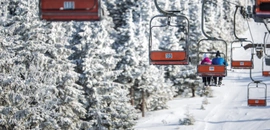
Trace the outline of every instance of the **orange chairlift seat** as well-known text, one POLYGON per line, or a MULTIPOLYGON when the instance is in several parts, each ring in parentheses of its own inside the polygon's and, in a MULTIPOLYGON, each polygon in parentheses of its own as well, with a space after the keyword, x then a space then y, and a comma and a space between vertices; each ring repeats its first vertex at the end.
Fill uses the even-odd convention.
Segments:
POLYGON ((151 64, 158 65, 186 65, 188 64, 188 60, 186 55, 187 55, 186 51, 152 51, 151 50, 150 55, 151 64))
POLYGON ((227 75, 226 66, 224 65, 198 65, 197 68, 197 72, 198 76, 205 77, 209 76, 209 77, 213 76, 214 77, 225 77, 227 75))
POLYGON ((250 83, 249 83, 247 87, 247 102, 248 106, 266 106, 267 104, 267 86, 266 84, 261 82, 262 81, 255 81, 250 83), (254 91, 259 95, 254 96, 250 96, 253 94, 251 93, 255 94, 253 93, 255 92, 251 92, 251 90, 256 90, 258 91, 254 91), (251 86, 251 84, 254 84, 254 82, 256 86, 251 86), (262 90, 261 92, 257 90, 262 90), (259 94, 257 93, 260 92, 259 94), (260 84, 262 85, 259 85, 260 84))
POLYGON ((266 18, 270 18, 270 0, 256 0, 255 9, 255 14, 257 17, 266 18))
MULTIPOLYGON (((231 68, 234 69, 253 69, 253 62, 251 58, 248 60, 239 60, 233 59, 233 49, 236 48, 240 48, 238 47, 233 47, 233 43, 236 43, 240 41, 234 41, 231 43, 231 68)), ((242 42, 241 44, 244 42, 249 42, 253 43, 250 41, 241 41, 242 42)), ((244 48, 245 50, 249 48, 244 48)), ((253 44, 248 44, 251 45, 253 44)))
POLYGON ((92 21, 100 20, 101 16, 101 11, 100 0, 41 0, 39 1, 40 11, 40 18, 44 20, 53 21, 72 21, 70 20, 79 21, 92 21))
POLYGON ((189 63, 189 55, 188 50, 189 50, 188 46, 189 40, 189 21, 187 18, 187 17, 180 15, 172 15, 174 16, 166 15, 157 15, 152 18, 150 22, 150 29, 149 48, 149 60, 150 64, 157 65, 188 65, 189 63), (167 26, 179 28, 183 26, 184 25, 175 25, 171 24, 170 19, 173 17, 177 19, 183 19, 187 21, 187 28, 186 45, 184 48, 184 50, 153 50, 152 47, 152 29, 154 28, 165 27, 167 26), (153 26, 152 23, 154 18, 167 18, 167 25, 165 25, 153 26))
MULTIPOLYGON (((197 75, 203 77, 211 76, 218 77, 226 77, 227 75, 227 69, 226 65, 204 65, 198 64, 200 65, 197 65, 197 75)), ((211 40, 214 41, 221 41, 226 47, 226 54, 222 53, 220 54, 223 54, 225 60, 226 58, 227 60, 227 44, 224 40, 220 39, 203 39, 198 42, 198 47, 197 45, 198 51, 200 47, 200 43, 203 41, 211 40)), ((199 60, 199 54, 200 54, 199 52, 197 56, 198 60, 199 60)), ((215 54, 217 52, 211 52, 215 54)), ((211 53, 210 51, 209 53, 211 53)), ((197 62, 199 63, 199 61, 197 62)))

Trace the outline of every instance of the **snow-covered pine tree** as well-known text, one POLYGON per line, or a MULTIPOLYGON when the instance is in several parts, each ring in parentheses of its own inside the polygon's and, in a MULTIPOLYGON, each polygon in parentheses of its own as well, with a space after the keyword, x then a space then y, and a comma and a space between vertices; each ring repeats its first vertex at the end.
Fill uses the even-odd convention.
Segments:
POLYGON ((104 17, 102 21, 89 23, 85 22, 76 25, 77 35, 75 34, 73 35, 74 39, 73 43, 80 43, 78 44, 74 44, 74 48, 76 52, 78 59, 79 64, 78 69, 81 74, 79 84, 85 87, 84 88, 85 93, 84 98, 85 99, 84 106, 87 110, 86 117, 82 119, 84 121, 80 129, 94 129, 92 130, 101 129, 99 130, 108 129, 127 129, 131 128, 134 124, 134 119, 136 119, 136 113, 134 108, 129 104, 130 98, 126 96, 128 96, 128 90, 124 85, 114 82, 114 81, 119 73, 118 71, 114 69, 116 65, 118 56, 112 48, 112 44, 115 40, 112 36, 115 32, 112 27, 114 26, 113 22, 107 22, 112 20, 108 17, 104 17))
POLYGON ((135 100, 135 104, 136 108, 141 109, 142 101, 142 91, 145 91, 146 95, 145 96, 148 103, 147 108, 150 110, 155 110, 159 109, 166 108, 166 102, 172 98, 173 94, 173 89, 170 83, 161 83, 164 81, 164 77, 161 75, 154 75, 150 72, 154 72, 158 73, 164 70, 158 70, 155 66, 150 67, 148 60, 148 40, 150 16, 148 12, 151 7, 150 5, 149 7, 150 1, 129 1, 130 7, 129 5, 127 9, 127 4, 119 1, 118 4, 123 5, 118 8, 113 8, 113 7, 117 6, 111 3, 110 7, 114 10, 110 12, 118 12, 118 10, 123 10, 122 15, 118 14, 111 15, 114 17, 121 17, 123 22, 117 21, 120 26, 116 27, 118 32, 117 41, 113 44, 118 47, 115 48, 118 53, 122 54, 121 59, 118 63, 116 69, 123 70, 116 81, 123 84, 128 85, 130 90, 134 90, 134 96, 131 98, 135 100))
POLYGON ((38 1, 31 1, 24 0, 20 1, 16 0, 11 0, 0 3, 3 5, 1 9, 4 14, 3 17, 4 21, 1 21, 1 34, 3 38, 1 47, 2 51, 1 64, 1 89, 2 87, 1 96, 2 101, 1 108, 1 128, 6 129, 76 129, 77 122, 79 122, 81 117, 85 116, 85 109, 79 101, 82 92, 80 87, 75 83, 78 77, 73 68, 74 68, 75 64, 67 58, 72 54, 72 50, 68 46, 68 42, 63 37, 67 30, 44 21, 40 21, 38 14, 38 1))
MULTIPOLYGON (((190 77, 195 74, 195 66, 170 66, 162 68, 148 65, 148 52, 149 22, 151 18, 158 13, 152 1, 127 0, 125 1, 118 0, 102 1, 102 6, 108 17, 101 22, 88 23, 80 22, 51 22, 41 21, 38 17, 38 0, 2 0, 0 3, 0 57, 0 97, 1 101, 0 114, 0 125, 1 129, 97 129, 130 129, 134 123, 136 110, 127 102, 130 100, 129 89, 135 88, 135 104, 138 108, 141 103, 141 90, 145 92, 146 101, 148 110, 154 110, 161 109, 166 107, 166 102, 174 95, 174 87, 183 89, 189 87, 188 84, 196 81, 190 77), (166 78, 164 78, 164 69, 166 73, 166 78), (109 46, 113 45, 113 51, 109 46), (182 84, 187 82, 187 86, 182 84)), ((190 55, 194 57, 198 50, 196 45, 198 41, 202 37, 199 24, 200 12, 196 6, 201 6, 200 0, 192 1, 160 1, 158 2, 167 10, 180 8, 184 15, 188 16, 191 20, 190 55)), ((219 37, 229 40, 233 38, 228 28, 232 27, 232 20, 231 15, 234 10, 227 2, 217 0, 212 4, 207 5, 206 11, 215 11, 219 20, 206 18, 206 29, 211 30, 210 34, 214 33, 219 37), (219 21, 224 25, 212 28, 208 25, 219 21), (224 10, 216 10, 215 6, 223 6, 224 10)), ((222 49, 221 47, 215 48, 208 46, 208 50, 222 49)), ((240 23, 236 26, 242 26, 240 23)))

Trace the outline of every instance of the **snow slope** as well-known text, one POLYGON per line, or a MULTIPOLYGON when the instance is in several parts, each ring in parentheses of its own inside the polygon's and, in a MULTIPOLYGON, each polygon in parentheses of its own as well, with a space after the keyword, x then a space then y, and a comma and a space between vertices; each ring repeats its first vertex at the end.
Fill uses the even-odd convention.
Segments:
MULTIPOLYGON (((135 126, 135 130, 207 130, 270 130, 270 90, 268 87, 267 94, 267 106, 263 107, 252 107, 247 105, 247 91, 248 85, 251 81, 250 76, 250 70, 236 70, 232 71, 228 71, 228 75, 223 80, 224 85, 220 87, 210 87, 213 91, 213 97, 206 97, 184 98, 180 97, 168 102, 169 109, 151 112, 147 112, 145 117, 140 118, 135 126), (189 117, 187 116, 193 117, 195 121, 194 125, 180 125, 179 120, 189 117)), ((254 60, 254 68, 252 71, 252 78, 256 80, 261 80, 269 86, 270 82, 269 77, 261 77, 262 65, 262 59, 258 59, 255 55, 254 60)), ((262 24, 252 23, 251 21, 250 25, 252 32, 253 39, 255 43, 262 43, 265 30, 265 28, 262 24)), ((266 86, 262 85, 257 86, 262 89, 250 89, 250 97, 264 98, 265 87, 266 86)), ((252 41, 249 30, 246 33, 242 35, 252 41)), ((250 51, 246 51, 246 56, 250 56, 250 51)), ((235 51, 236 55, 241 55, 242 52, 236 52, 235 51)), ((249 85, 254 87, 254 84, 249 85)))

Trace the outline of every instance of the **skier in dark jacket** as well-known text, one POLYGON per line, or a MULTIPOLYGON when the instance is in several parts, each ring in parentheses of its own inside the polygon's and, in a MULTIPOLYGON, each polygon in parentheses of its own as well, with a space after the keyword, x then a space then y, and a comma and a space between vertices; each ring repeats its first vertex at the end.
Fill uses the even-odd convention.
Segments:
MULTIPOLYGON (((215 65, 223 65, 228 66, 228 64, 225 59, 220 56, 220 52, 218 50, 216 53, 216 57, 212 59, 212 64, 215 65)), ((222 81, 223 77, 219 77, 219 80, 218 85, 221 85, 222 83, 222 81)), ((213 77, 214 79, 214 83, 216 86, 217 82, 217 77, 213 77)))

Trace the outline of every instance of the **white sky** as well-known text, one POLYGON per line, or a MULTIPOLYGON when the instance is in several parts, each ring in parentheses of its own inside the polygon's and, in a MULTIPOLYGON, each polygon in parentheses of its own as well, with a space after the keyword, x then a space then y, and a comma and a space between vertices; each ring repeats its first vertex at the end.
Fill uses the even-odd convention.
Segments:
MULTIPOLYGON (((210 87, 213 91, 213 97, 209 98, 197 96, 193 98, 186 98, 180 97, 168 102, 169 109, 151 112, 147 112, 145 117, 141 117, 138 121, 136 127, 135 125, 135 130, 270 130, 270 89, 266 90, 263 84, 258 86, 258 90, 257 87, 250 89, 250 96, 260 98, 264 98, 265 94, 264 92, 267 91, 267 106, 260 107, 248 106, 247 103, 247 85, 251 82, 249 70, 236 70, 232 71, 228 71, 228 75, 223 80, 224 85, 220 87, 210 87), (193 116, 195 120, 195 124, 189 126, 183 125, 179 125, 179 119, 182 119, 186 117, 186 112, 193 116), (209 104, 203 105, 205 109, 201 109, 202 104, 206 98, 209 104)), ((252 78, 256 80, 261 80, 269 86, 270 82, 269 77, 262 77, 262 59, 254 58, 254 68, 252 71, 252 78)), ((254 41, 256 43, 263 43, 264 34, 266 30, 263 24, 250 23, 254 41)), ((245 51, 241 52, 235 52, 236 56, 245 53, 245 58, 249 59, 251 55, 249 51, 245 51)), ((243 36, 247 37, 251 42, 250 33, 246 32, 243 36)))

